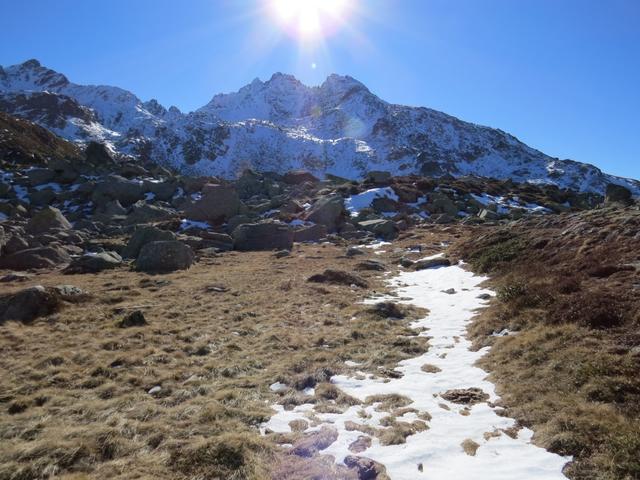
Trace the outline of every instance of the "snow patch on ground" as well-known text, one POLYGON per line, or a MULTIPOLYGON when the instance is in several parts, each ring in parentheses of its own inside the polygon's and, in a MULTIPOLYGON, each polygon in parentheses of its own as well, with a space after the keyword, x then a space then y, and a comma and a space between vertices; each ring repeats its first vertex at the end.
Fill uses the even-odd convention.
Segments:
MULTIPOLYGON (((441 395, 452 389, 481 388, 493 403, 498 399, 494 385, 486 380, 486 372, 473 365, 488 350, 470 351, 471 343, 465 338, 467 326, 477 310, 487 302, 477 295, 493 293, 479 286, 486 278, 473 275, 458 265, 433 269, 405 272, 389 280, 405 303, 429 309, 430 315, 413 323, 412 328, 429 329, 419 334, 431 337, 429 352, 402 362, 395 369, 403 375, 396 379, 384 379, 370 375, 356 378, 344 375, 335 376, 330 380, 341 390, 363 401, 371 395, 400 394, 413 400, 409 407, 430 414, 429 429, 408 437, 405 444, 382 446, 376 437, 361 455, 384 464, 392 480, 466 480, 470 478, 493 480, 563 480, 562 468, 571 459, 553 454, 531 443, 532 431, 523 427, 514 439, 502 431, 515 425, 515 420, 498 415, 497 410, 485 402, 468 407, 447 401, 441 395), (479 445, 475 455, 466 454, 461 444, 466 440, 472 440, 479 445), (420 368, 427 363, 440 369, 435 373, 427 373, 420 368), (451 288, 457 292, 453 295, 443 292, 451 288)), ((349 421, 375 428, 381 428, 380 420, 390 414, 376 411, 377 404, 351 407, 341 414, 327 414, 315 412, 312 404, 303 404, 287 412, 281 405, 275 405, 276 413, 262 428, 277 432, 290 432, 289 422, 314 415, 321 423, 307 431, 319 430, 325 424, 337 429, 340 437, 321 453, 334 456, 338 464, 351 453, 347 447, 363 433, 346 429, 345 422, 349 421)), ((415 421, 416 413, 400 416, 401 421, 415 421)))

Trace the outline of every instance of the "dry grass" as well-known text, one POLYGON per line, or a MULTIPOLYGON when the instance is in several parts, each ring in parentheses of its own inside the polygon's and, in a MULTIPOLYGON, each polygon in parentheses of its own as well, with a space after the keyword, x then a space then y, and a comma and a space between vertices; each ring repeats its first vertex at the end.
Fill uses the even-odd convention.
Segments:
MULTIPOLYGON (((65 306, 61 312, 26 325, 10 321, 0 326, 0 367, 4 373, 0 381, 0 480, 46 478, 55 475, 76 475, 80 478, 269 478, 310 478, 297 475, 307 469, 333 471, 323 459, 315 459, 309 464, 285 454, 268 437, 260 438, 256 427, 271 416, 269 405, 278 402, 290 407, 305 402, 315 403, 318 411, 340 410, 358 402, 326 383, 330 375, 351 370, 343 362, 349 360, 363 363, 357 369, 379 374, 392 371, 397 362, 428 349, 427 341, 408 328, 412 315, 402 320, 372 315, 360 301, 368 296, 386 291, 379 272, 358 272, 370 284, 368 289, 306 282, 309 275, 329 268, 352 271, 357 260, 344 257, 344 248, 326 244, 297 246, 289 257, 276 259, 271 252, 229 253, 216 257, 204 257, 189 270, 155 277, 123 268, 98 274, 66 275, 54 272, 38 273, 28 282, 6 287, 11 291, 34 285, 72 284, 91 292, 92 298, 83 304, 65 306), (117 323, 133 310, 142 310, 149 325, 122 329, 117 323), (291 388, 275 394, 268 386, 279 380, 291 388), (303 394, 303 388, 316 387, 313 398, 303 394)), ((371 258, 392 263, 392 256, 370 254, 371 258)), ((339 471, 336 478, 346 478, 352 474, 339 471)))
POLYGON ((478 229, 456 247, 457 254, 470 260, 475 269, 492 272, 491 284, 498 292, 497 300, 477 318, 470 330, 477 346, 493 345, 489 354, 482 359, 481 366, 490 371, 509 414, 536 432, 534 439, 538 444, 560 454, 573 455, 575 459, 566 469, 566 475, 575 480, 628 480, 640 478, 640 325, 638 314, 640 308, 637 234, 640 229, 640 212, 636 209, 609 209, 523 221, 505 230, 478 229), (515 334, 502 337, 491 336, 506 328, 515 334))

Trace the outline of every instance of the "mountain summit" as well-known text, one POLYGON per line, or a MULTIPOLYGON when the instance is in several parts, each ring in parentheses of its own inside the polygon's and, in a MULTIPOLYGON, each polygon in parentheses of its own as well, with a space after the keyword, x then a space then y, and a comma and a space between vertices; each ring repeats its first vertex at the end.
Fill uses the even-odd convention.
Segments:
POLYGON ((83 142, 94 140, 104 142, 117 151, 175 167, 187 174, 209 174, 233 178, 244 168, 282 172, 293 169, 306 169, 317 175, 330 174, 357 179, 372 170, 385 170, 394 174, 453 175, 476 175, 536 183, 547 183, 582 191, 603 192, 608 183, 618 183, 640 194, 640 182, 605 174, 595 166, 574 161, 553 158, 528 146, 503 131, 466 122, 432 109, 391 104, 377 97, 362 83, 348 76, 330 75, 320 86, 308 87, 291 75, 276 73, 266 82, 257 79, 234 93, 215 95, 208 104, 191 113, 183 113, 175 107, 167 109, 154 100, 144 102, 130 92, 116 87, 73 84, 62 74, 43 66, 36 59, 0 69, 0 110, 31 120, 72 141, 83 142))

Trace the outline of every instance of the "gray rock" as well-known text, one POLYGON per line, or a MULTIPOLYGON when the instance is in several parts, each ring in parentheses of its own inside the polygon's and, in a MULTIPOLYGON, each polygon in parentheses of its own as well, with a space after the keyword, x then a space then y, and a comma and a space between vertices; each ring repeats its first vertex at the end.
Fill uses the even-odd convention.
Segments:
POLYGON ((316 224, 309 226, 304 226, 293 231, 293 242, 315 242, 327 236, 328 232, 327 227, 323 225, 316 224))
POLYGON ((415 261, 412 266, 414 270, 422 270, 430 268, 444 267, 452 265, 449 259, 442 257, 437 257, 439 258, 426 259, 415 261))
POLYGON ((243 224, 239 226, 233 231, 232 235, 234 242, 234 249, 242 251, 263 250, 276 250, 291 249, 293 242, 293 233, 288 225, 277 222, 265 222, 261 223, 243 224))
POLYGON ((39 247, 22 250, 12 254, 4 256, 0 258, 0 268, 16 270, 26 270, 33 269, 52 268, 64 264, 69 263, 71 259, 68 253, 60 247, 54 245, 45 247, 39 247))
POLYGON ((105 270, 115 268, 122 264, 122 258, 115 252, 101 252, 99 253, 87 253, 75 259, 73 259, 69 266, 63 272, 69 274, 76 273, 96 273, 105 270))
POLYGON ((192 249, 189 246, 177 241, 155 241, 144 245, 141 250, 136 261, 136 270, 151 273, 166 273, 178 270, 184 270, 189 268, 194 262, 195 256, 192 249))
POLYGON ((365 260, 365 261, 358 263, 355 268, 358 270, 373 271, 385 271, 386 267, 384 263, 376 260, 365 260))
POLYGON ((14 294, 0 297, 0 322, 11 320, 26 322, 32 321, 39 317, 49 315, 58 310, 61 304, 61 298, 55 289, 39 286, 35 286, 20 291, 14 294))
POLYGON ((96 183, 92 195, 92 199, 95 204, 99 206, 103 206, 110 201, 114 200, 118 200, 123 206, 127 207, 140 200, 144 197, 144 189, 140 182, 133 180, 129 180, 118 175, 109 175, 103 180, 96 183))
POLYGON ((173 232, 162 230, 156 227, 150 226, 146 226, 137 228, 124 249, 121 255, 125 258, 137 258, 143 246, 149 243, 157 241, 174 241, 177 237, 173 232))
POLYGON ((126 218, 125 223, 130 225, 135 224, 141 224, 164 221, 176 217, 176 212, 167 208, 155 205, 149 205, 144 201, 140 201, 133 204, 131 211, 126 218))
POLYGON ((124 316, 124 318, 118 323, 118 327, 123 328, 140 327, 144 326, 148 324, 142 311, 138 310, 134 310, 136 311, 131 312, 124 316))
POLYGON ((338 195, 329 195, 318 199, 307 214, 305 220, 315 223, 323 225, 327 228, 329 232, 335 232, 344 221, 347 215, 344 205, 344 201, 342 197, 338 195))
POLYGON ((202 196, 199 200, 195 201, 185 209, 185 213, 188 219, 193 220, 210 222, 214 224, 221 223, 238 214, 240 209, 241 204, 240 199, 234 186, 215 184, 208 184, 203 187, 202 196))
POLYGON ((426 208, 430 213, 435 214, 446 214, 452 217, 456 217, 459 209, 457 205, 453 201, 450 197, 443 193, 439 192, 432 192, 429 196, 429 200, 426 208))
POLYGON ((369 220, 358 222, 358 225, 363 229, 372 233, 377 237, 387 240, 395 238, 397 235, 397 229, 394 222, 390 220, 382 219, 376 219, 372 220, 369 220))
POLYGON ((72 227, 69 221, 67 220, 59 209, 52 207, 46 207, 39 212, 30 219, 26 226, 26 232, 33 234, 41 234, 56 229, 62 230, 65 229, 71 229, 72 227))

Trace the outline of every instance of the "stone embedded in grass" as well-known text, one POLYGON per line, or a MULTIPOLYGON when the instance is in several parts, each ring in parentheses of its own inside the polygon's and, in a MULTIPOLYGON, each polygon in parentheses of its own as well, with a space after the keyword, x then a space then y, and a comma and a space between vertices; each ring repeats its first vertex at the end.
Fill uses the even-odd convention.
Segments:
POLYGON ((369 271, 385 271, 386 267, 384 263, 376 260, 365 260, 365 261, 358 263, 355 268, 358 270, 369 271))
POLYGON ((345 285, 349 286, 354 285, 361 288, 368 288, 368 283, 362 278, 354 274, 339 270, 327 269, 322 273, 313 275, 307 279, 309 282, 320 283, 327 283, 339 285, 345 285))
POLYGON ((143 312, 139 310, 136 310, 126 315, 119 323, 118 326, 121 328, 140 327, 144 326, 148 324, 144 316, 143 312))
POLYGON ((378 316, 385 318, 403 319, 405 316, 403 310, 397 303, 391 302, 378 302, 369 310, 373 313, 378 316))
POLYGON ((364 255, 365 253, 362 249, 352 246, 351 246, 347 248, 346 252, 346 256, 348 257, 352 257, 360 255, 364 255))

